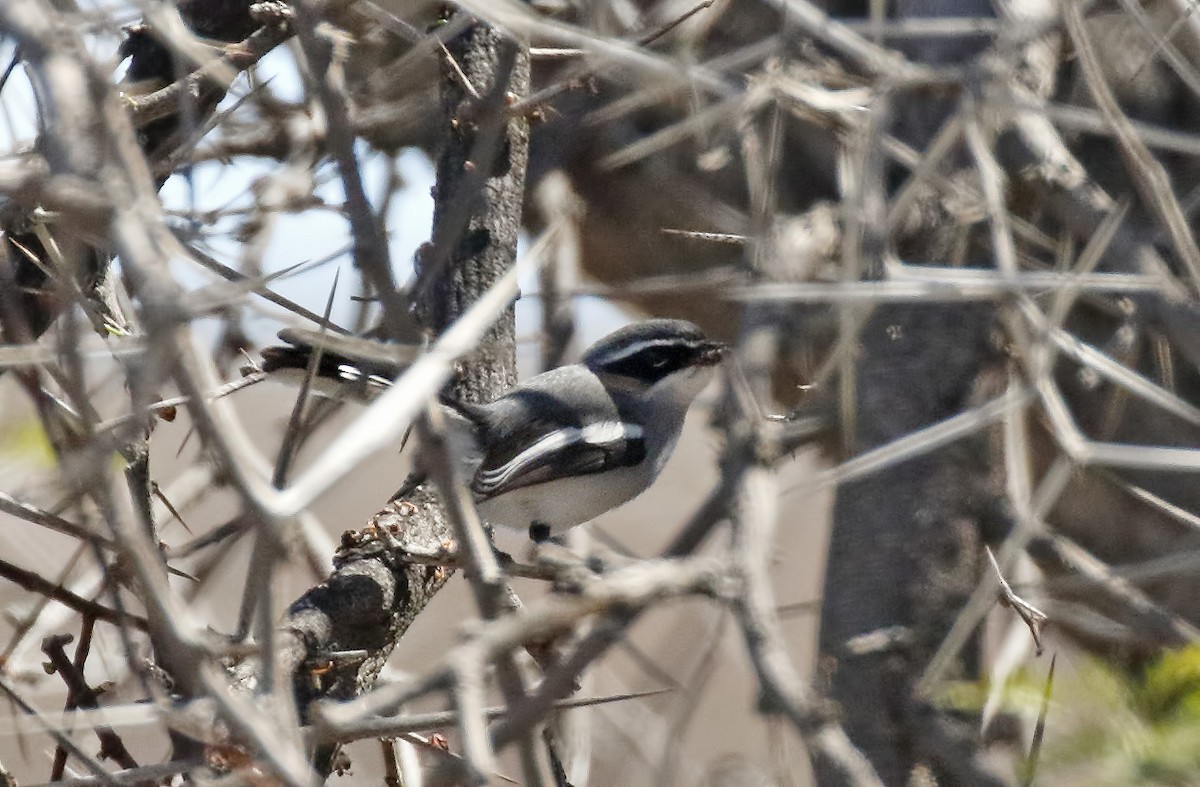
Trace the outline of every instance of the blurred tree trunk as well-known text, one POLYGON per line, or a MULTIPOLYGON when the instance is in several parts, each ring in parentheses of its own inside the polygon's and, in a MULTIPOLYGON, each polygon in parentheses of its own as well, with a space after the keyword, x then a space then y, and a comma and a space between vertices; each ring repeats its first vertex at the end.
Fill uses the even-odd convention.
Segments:
MULTIPOLYGON (((832 698, 841 704, 844 728, 888 784, 906 784, 918 764, 928 766, 941 784, 954 784, 952 764, 938 761, 929 738, 935 735, 928 711, 915 696, 915 685, 981 577, 983 535, 1003 536, 1003 478, 994 471, 985 435, 977 435, 839 486, 834 508, 821 617, 819 670, 832 698)), ((861 358, 854 366, 856 428, 849 454, 858 455, 958 414, 977 402, 980 377, 998 358, 989 341, 994 315, 991 305, 927 305, 880 307, 861 332, 861 358)), ((978 676, 977 651, 967 647, 958 657, 950 677, 972 679, 978 676)), ((972 739, 971 725, 956 731, 965 740, 972 739)), ((821 774, 821 784, 836 783, 830 774, 821 774)))

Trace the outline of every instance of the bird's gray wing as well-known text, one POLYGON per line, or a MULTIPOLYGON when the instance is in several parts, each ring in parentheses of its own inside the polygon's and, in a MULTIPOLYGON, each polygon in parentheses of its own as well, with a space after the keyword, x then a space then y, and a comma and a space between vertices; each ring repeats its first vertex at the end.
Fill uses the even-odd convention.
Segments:
POLYGON ((486 416, 479 418, 487 450, 472 482, 472 490, 482 499, 493 497, 510 490, 563 477, 584 475, 637 464, 646 457, 646 447, 641 428, 622 419, 610 397, 596 377, 580 366, 556 369, 534 378, 513 392, 488 406, 486 416))
POLYGON ((488 462, 492 457, 485 457, 472 482, 472 490, 482 499, 494 497, 517 488, 549 482, 559 478, 585 475, 638 464, 644 460, 647 453, 641 426, 614 421, 604 421, 581 426, 561 426, 546 432, 534 442, 502 463, 488 462))

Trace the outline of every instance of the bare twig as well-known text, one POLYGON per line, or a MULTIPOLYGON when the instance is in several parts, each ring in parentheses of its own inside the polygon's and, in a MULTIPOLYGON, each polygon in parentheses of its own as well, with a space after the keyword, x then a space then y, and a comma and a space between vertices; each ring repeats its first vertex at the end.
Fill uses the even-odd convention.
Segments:
POLYGON ((1085 26, 1081 3, 1075 0, 1063 4, 1062 11, 1066 28, 1070 35, 1093 98, 1099 110, 1113 129, 1128 170, 1143 201, 1153 212, 1164 232, 1170 240, 1178 258, 1189 273, 1192 294, 1200 292, 1200 253, 1188 223, 1174 195, 1171 181, 1162 165, 1145 146, 1120 108, 1104 76, 1097 53, 1085 26))
MULTIPOLYGON (((50 667, 61 676, 68 688, 68 707, 98 708, 97 694, 88 684, 79 669, 66 655, 64 647, 74 639, 68 635, 51 637, 43 641, 42 649, 49 659, 50 667)), ((98 725, 95 731, 101 743, 99 755, 100 759, 112 759, 125 769, 137 768, 138 764, 126 748, 121 738, 110 726, 98 725)))
POLYGON ((1021 618, 1029 629, 1035 643, 1036 655, 1040 656, 1043 651, 1043 645, 1041 637, 1041 629, 1048 619, 1046 614, 1021 598, 1013 591, 1004 577, 993 553, 990 548, 985 546, 985 550, 999 585, 999 600, 1002 605, 1012 608, 1021 618))
POLYGON ((130 613, 116 611, 97 602, 83 598, 63 587, 50 582, 35 572, 21 568, 4 560, 0 560, 0 576, 32 592, 39 594, 99 620, 119 625, 128 624, 145 631, 149 626, 144 618, 130 613))

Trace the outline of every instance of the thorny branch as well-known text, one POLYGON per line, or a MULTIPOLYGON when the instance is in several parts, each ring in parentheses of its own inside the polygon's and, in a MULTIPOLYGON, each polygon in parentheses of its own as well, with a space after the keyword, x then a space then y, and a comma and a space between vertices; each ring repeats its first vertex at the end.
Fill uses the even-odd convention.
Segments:
POLYGON ((37 144, 0 165, 5 240, 0 265, 3 367, 35 404, 55 447, 61 499, 32 502, 0 491, 0 511, 80 545, 58 581, 16 559, 0 563, 3 579, 41 602, 5 649, 15 670, 30 642, 43 641, 73 705, 100 705, 56 635, 77 614, 115 636, 120 671, 175 734, 173 762, 139 768, 99 714, 94 725, 123 771, 110 774, 6 678, 0 688, 61 746, 52 779, 73 759, 93 774, 79 783, 137 783, 197 768, 313 785, 342 764, 337 744, 367 735, 399 734, 436 721, 401 707, 434 696, 456 706, 436 720, 458 731, 451 752, 436 756, 435 779, 484 783, 515 743, 526 782, 566 781, 568 741, 541 731, 588 671, 668 600, 690 595, 736 612, 766 715, 784 715, 807 745, 819 776, 840 784, 936 778, 991 784, 976 736, 928 702, 948 680, 981 677, 978 631, 995 595, 989 571, 1027 554, 1046 577, 1034 608, 1001 579, 1006 598, 1035 626, 1043 616, 1097 650, 1108 646, 1079 608, 1102 615, 1121 651, 1144 657, 1197 638, 1193 559, 1177 559, 1200 506, 1181 471, 1200 467, 1197 361, 1195 128, 1170 110, 1195 100, 1196 76, 1175 33, 1195 36, 1195 14, 1178 2, 1166 29, 1132 3, 1105 17, 1080 3, 999 3, 999 18, 883 18, 847 20, 810 2, 653 4, 628 29, 601 35, 570 18, 544 19, 522 5, 467 2, 449 19, 404 20, 336 1, 283 5, 181 0, 182 30, 158 11, 126 32, 127 81, 115 87, 94 51, 106 33, 40 0, 0 5, 0 24, 17 42, 43 119, 37 144), (603 286, 548 272, 546 358, 566 352, 572 296, 596 291, 700 322, 715 335, 748 337, 741 354, 751 385, 727 385, 720 478, 658 558, 614 565, 593 556, 523 567, 497 560, 439 440, 436 412, 420 425, 421 451, 432 480, 346 532, 327 580, 301 594, 278 621, 279 583, 312 504, 421 420, 440 391, 483 402, 515 382, 515 269, 531 118, 537 121, 531 181, 565 180, 558 200, 523 222, 542 235, 529 254, 531 270, 555 241, 603 286), (335 163, 343 202, 316 206, 346 220, 353 260, 384 337, 408 342, 410 367, 281 490, 267 483, 259 448, 219 391, 252 297, 320 323, 258 270, 262 243, 247 243, 238 272, 208 242, 235 221, 241 238, 270 236, 268 218, 319 203, 314 193, 325 158, 335 163), (778 488, 791 427, 806 441, 841 434, 833 466, 799 481, 800 492, 838 487, 822 623, 822 683, 810 686, 783 636, 773 589, 791 499, 778 488), (151 431, 176 405, 186 411, 215 477, 241 504, 235 524, 197 536, 185 552, 209 556, 197 589, 169 580, 152 496, 151 431), (388 208, 398 175, 377 198, 366 139, 384 149, 440 137, 434 226, 411 287, 399 287, 388 208), (250 206, 167 211, 155 192, 167 176, 236 156, 274 157, 280 164, 250 206), (384 663, 421 611, 458 568, 471 584, 479 619, 438 658, 395 680, 384 663), (201 602, 243 533, 254 536, 236 637, 217 636, 201 602), (130 333, 109 342, 129 405, 112 418, 76 326, 77 305, 106 333, 130 333), (283 101, 252 72, 295 36, 305 97, 283 101), (1139 25, 1142 62, 1123 73, 1102 53, 1110 21, 1139 25), (194 297, 175 268, 195 265, 239 283, 194 297), (573 62, 545 61, 532 92, 518 35, 573 62), (514 574, 550 581, 552 593, 520 604, 508 582, 514 574), (210 353, 193 324, 213 317, 222 324, 222 347, 210 353), (797 408, 790 419, 764 420, 772 395, 797 408), (433 69, 442 68, 443 114, 431 119, 433 69), (113 449, 132 470, 130 484, 112 484, 113 449), (1107 560, 1155 569, 1136 581, 1107 560), (1122 516, 1140 522, 1137 544, 1121 529, 1122 516), (432 339, 423 353, 412 312, 432 339), (110 276, 111 252, 120 253, 122 277, 110 276), (494 677, 504 704, 487 707, 494 677), (712 538, 728 523, 731 546, 712 538))

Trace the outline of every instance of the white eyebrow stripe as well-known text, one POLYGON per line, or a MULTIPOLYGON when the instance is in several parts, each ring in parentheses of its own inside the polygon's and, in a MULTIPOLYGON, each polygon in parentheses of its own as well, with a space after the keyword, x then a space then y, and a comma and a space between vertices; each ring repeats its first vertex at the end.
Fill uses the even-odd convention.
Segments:
POLYGON ((566 427, 558 429, 545 435, 504 464, 496 468, 480 472, 476 484, 486 490, 502 487, 529 466, 544 458, 560 452, 574 445, 599 445, 641 439, 645 430, 639 425, 616 421, 605 421, 582 427, 566 427))
POLYGON ((676 339, 667 339, 644 339, 638 340, 608 355, 600 356, 597 360, 604 364, 621 361, 640 353, 649 348, 663 346, 686 346, 693 349, 699 342, 683 341, 676 339))

